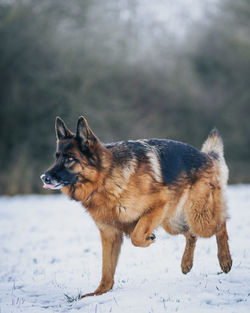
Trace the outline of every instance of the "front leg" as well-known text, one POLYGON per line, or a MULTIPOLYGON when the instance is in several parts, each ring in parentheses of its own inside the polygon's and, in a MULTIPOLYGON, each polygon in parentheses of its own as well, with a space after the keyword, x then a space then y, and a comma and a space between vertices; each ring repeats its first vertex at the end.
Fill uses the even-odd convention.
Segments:
POLYGON ((119 255, 122 242, 122 233, 112 227, 108 226, 103 226, 103 225, 99 228, 102 242, 102 278, 100 283, 98 287, 94 292, 86 294, 81 296, 81 298, 88 296, 100 295, 108 291, 113 287, 115 270, 117 265, 119 255))
POLYGON ((164 218, 165 208, 165 202, 157 205, 157 207, 149 209, 139 220, 136 225, 131 235, 131 240, 133 244, 134 245, 140 247, 146 247, 153 243, 155 239, 155 235, 153 234, 153 230, 157 228, 162 222, 164 218))

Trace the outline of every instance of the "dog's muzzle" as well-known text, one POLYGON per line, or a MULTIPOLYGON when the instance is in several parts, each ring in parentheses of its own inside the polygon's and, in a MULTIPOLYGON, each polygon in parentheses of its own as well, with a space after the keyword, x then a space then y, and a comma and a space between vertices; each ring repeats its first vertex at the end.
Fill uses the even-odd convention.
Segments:
POLYGON ((48 189, 60 189, 64 187, 64 184, 60 183, 59 183, 48 173, 44 173, 46 174, 42 174, 40 177, 43 182, 43 188, 48 189))

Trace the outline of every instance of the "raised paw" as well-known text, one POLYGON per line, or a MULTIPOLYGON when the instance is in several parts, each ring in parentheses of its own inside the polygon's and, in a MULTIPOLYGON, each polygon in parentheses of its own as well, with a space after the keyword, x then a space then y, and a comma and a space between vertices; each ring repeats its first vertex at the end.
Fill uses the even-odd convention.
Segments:
POLYGON ((155 240, 156 236, 152 233, 151 235, 146 238, 146 240, 155 240))
POLYGON ((141 247, 147 247, 151 244, 155 242, 155 238, 156 238, 154 234, 147 235, 141 236, 135 233, 132 233, 131 238, 131 240, 134 246, 141 247))

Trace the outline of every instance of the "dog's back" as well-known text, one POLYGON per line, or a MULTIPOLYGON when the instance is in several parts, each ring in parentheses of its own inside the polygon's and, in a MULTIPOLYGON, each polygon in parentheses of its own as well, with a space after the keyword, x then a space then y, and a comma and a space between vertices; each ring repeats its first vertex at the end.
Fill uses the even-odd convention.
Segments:
POLYGON ((112 153, 114 162, 114 166, 121 165, 121 164, 126 167, 130 167, 131 163, 135 162, 140 166, 141 163, 148 163, 151 167, 151 169, 163 184, 169 186, 178 184, 180 178, 186 177, 187 178, 195 178, 196 174, 203 168, 209 166, 209 158, 206 154, 187 144, 171 140, 163 139, 142 139, 142 140, 119 142, 105 145, 112 153))

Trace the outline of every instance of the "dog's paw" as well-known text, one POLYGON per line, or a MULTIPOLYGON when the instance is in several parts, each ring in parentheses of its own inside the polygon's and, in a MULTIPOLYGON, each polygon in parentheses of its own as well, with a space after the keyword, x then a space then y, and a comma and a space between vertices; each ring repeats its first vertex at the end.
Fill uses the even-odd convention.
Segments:
POLYGON ((146 238, 146 240, 150 240, 154 241, 156 238, 156 236, 152 233, 151 235, 146 238))
POLYGON ((79 298, 81 299, 86 297, 93 296, 101 295, 107 292, 112 289, 114 282, 113 280, 109 281, 104 281, 104 282, 102 281, 97 289, 93 292, 82 295, 79 298))
POLYGON ((154 234, 147 235, 146 237, 141 237, 135 234, 132 234, 131 239, 132 242, 134 246, 141 247, 147 247, 151 244, 155 242, 155 238, 156 238, 154 234))
POLYGON ((187 274, 192 268, 193 264, 193 260, 184 260, 186 261, 182 261, 181 267, 182 271, 183 274, 187 274))
POLYGON ((218 255, 218 257, 220 265, 221 268, 224 273, 228 273, 231 269, 232 265, 232 260, 230 254, 226 254, 224 255, 218 255))

